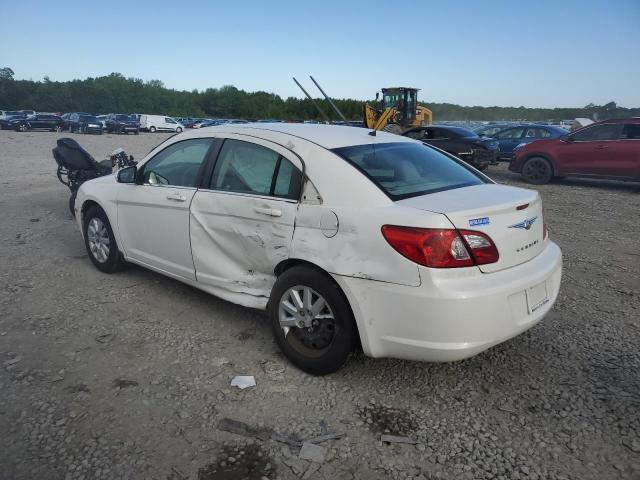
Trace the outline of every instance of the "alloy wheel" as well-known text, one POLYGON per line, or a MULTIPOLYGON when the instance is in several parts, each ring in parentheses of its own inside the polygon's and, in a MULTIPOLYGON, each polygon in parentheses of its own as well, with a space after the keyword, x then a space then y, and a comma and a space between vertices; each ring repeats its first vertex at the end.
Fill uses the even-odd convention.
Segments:
POLYGON ((546 161, 538 158, 527 161, 523 168, 523 176, 528 180, 533 183, 540 183, 545 182, 549 173, 549 167, 546 161))
POLYGON ((326 351, 333 341, 336 334, 336 324, 334 315, 330 306, 323 296, 308 286, 296 285, 285 291, 279 302, 279 324, 283 331, 286 341, 295 349, 301 353, 317 355, 326 351))
POLYGON ((87 237, 90 250, 93 256, 98 262, 105 263, 109 257, 110 249, 110 243, 109 234, 105 224, 103 223, 101 219, 97 217, 93 217, 89 222, 87 229, 87 237))

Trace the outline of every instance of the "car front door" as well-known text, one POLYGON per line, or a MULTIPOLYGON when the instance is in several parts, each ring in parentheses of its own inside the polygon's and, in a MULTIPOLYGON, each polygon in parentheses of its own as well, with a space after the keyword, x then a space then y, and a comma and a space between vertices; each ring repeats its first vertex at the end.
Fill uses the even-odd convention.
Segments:
POLYGON ((172 143, 157 153, 140 167, 138 174, 138 184, 122 184, 118 193, 118 214, 117 223, 121 245, 127 258, 156 269, 173 276, 195 281, 195 274, 189 238, 189 208, 197 187, 207 156, 216 140, 211 138, 195 138, 172 143))
POLYGON ((164 119, 163 129, 170 131, 175 131, 176 127, 176 123, 173 119, 166 117, 164 119))
POLYGON ((525 129, 524 127, 514 127, 502 131, 497 134, 495 138, 499 141, 499 157, 504 158, 510 158, 512 152, 517 145, 521 142, 525 129))
POLYGON ((611 123, 609 124, 600 124, 587 127, 565 137, 557 151, 557 160, 562 171, 569 174, 594 175, 619 175, 618 169, 611 163, 611 154, 623 124, 611 123))
POLYGON ((299 158, 279 145, 266 141, 240 135, 234 135, 225 139, 219 153, 207 188, 197 190, 191 206, 191 243, 197 281, 226 292, 227 296, 242 293, 263 297, 268 296, 275 279, 274 270, 277 264, 289 256, 302 180, 302 164, 299 158))

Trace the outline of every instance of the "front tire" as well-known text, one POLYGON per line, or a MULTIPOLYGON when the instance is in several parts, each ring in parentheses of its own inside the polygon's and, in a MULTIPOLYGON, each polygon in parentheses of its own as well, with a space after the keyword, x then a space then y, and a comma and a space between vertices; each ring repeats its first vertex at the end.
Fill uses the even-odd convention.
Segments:
POLYGON ((177 127, 176 129, 176 133, 180 133, 184 130, 180 127, 177 127))
POLYGON ((522 168, 521 174, 524 180, 528 183, 536 185, 540 185, 548 183, 553 177, 553 169, 548 160, 542 157, 532 157, 526 160, 522 168))
POLYGON ((121 269, 124 265, 113 232, 106 214, 99 206, 91 206, 85 214, 83 222, 85 245, 88 255, 95 267, 99 270, 105 273, 113 273, 121 269))
POLYGON ((336 283, 324 273, 306 266, 296 266, 284 272, 277 280, 272 290, 268 308, 268 312, 276 341, 285 355, 295 366, 308 373, 316 375, 322 375, 335 372, 344 364, 354 347, 357 331, 350 307, 344 295, 336 283))

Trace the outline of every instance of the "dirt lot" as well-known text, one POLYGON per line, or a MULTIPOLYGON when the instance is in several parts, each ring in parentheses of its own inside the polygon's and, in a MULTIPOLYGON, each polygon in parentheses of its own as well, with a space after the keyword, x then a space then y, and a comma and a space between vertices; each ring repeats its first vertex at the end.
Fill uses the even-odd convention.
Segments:
MULTIPOLYGON (((425 364, 354 356, 343 371, 318 379, 296 370, 280 355, 263 314, 231 304, 136 266, 111 277, 98 272, 87 258, 81 237, 67 210, 68 191, 56 180, 51 150, 59 134, 0 132, 0 213, 0 479, 128 478, 181 479, 301 478, 310 479, 444 478, 553 479, 640 479, 640 226, 640 187, 615 183, 571 180, 540 187, 552 238, 564 249, 564 281, 557 304, 545 320, 529 332, 472 359, 454 364, 425 364), (337 433, 335 439, 317 439, 316 462, 301 458, 299 440, 337 433), (258 387, 242 390, 229 387, 232 376, 240 374, 255 375, 258 387), (410 437, 416 444, 380 442, 384 433, 410 437)), ((75 136, 99 160, 118 145, 140 158, 166 135, 142 134, 138 136, 75 136)), ((489 174, 502 183, 526 186, 504 166, 490 167, 489 174)))

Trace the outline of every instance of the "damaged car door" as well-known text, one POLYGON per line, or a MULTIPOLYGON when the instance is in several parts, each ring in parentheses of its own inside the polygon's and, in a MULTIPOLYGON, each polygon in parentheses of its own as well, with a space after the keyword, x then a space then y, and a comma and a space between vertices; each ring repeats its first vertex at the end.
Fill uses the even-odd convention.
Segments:
POLYGON ((123 249, 128 258, 171 275, 195 281, 195 272, 191 254, 189 231, 189 207, 196 190, 209 151, 214 142, 213 138, 195 138, 176 142, 166 147, 141 166, 138 172, 138 182, 133 184, 121 184, 118 194, 118 228, 123 249))
MULTIPOLYGON (((279 144, 240 135, 225 138, 218 154, 208 186, 197 191, 191 205, 191 220, 190 224, 192 252, 198 282, 214 288, 219 296, 238 300, 237 294, 246 294, 256 297, 267 297, 275 280, 274 269, 279 262, 289 257, 302 181, 302 161, 279 144)), ((240 303, 253 304, 248 300, 240 303)))

